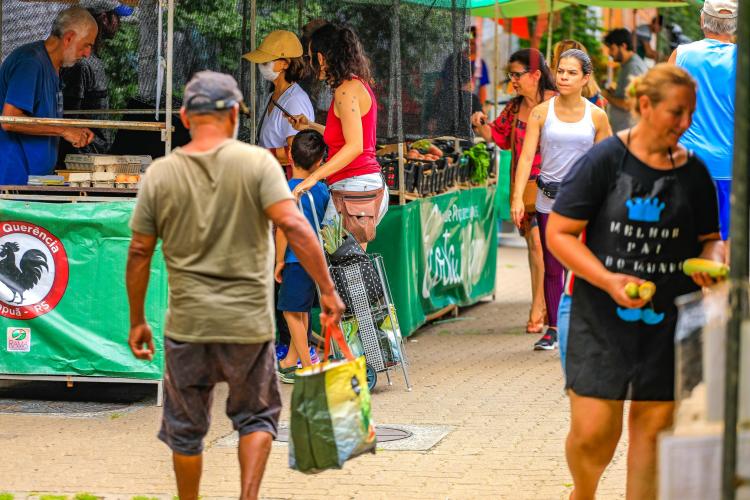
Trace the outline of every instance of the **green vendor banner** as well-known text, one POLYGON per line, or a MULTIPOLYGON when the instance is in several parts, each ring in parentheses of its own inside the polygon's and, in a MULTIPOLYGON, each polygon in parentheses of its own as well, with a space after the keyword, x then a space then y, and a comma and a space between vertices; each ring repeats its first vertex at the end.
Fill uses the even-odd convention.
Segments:
POLYGON ((135 359, 128 348, 129 313, 125 283, 125 267, 131 234, 128 223, 135 202, 89 203, 34 203, 0 200, 0 336, 0 374, 100 376, 159 380, 163 373, 163 319, 167 301, 166 271, 160 248, 154 256, 146 305, 146 315, 153 329, 156 355, 151 363, 135 359))
POLYGON ((464 306, 473 304, 494 293, 495 285, 497 249, 498 201, 499 190, 492 186, 457 191, 415 201, 403 206, 392 206, 378 228, 378 235, 368 248, 368 252, 382 254, 403 335, 411 334, 425 322, 426 316, 450 305, 464 306))

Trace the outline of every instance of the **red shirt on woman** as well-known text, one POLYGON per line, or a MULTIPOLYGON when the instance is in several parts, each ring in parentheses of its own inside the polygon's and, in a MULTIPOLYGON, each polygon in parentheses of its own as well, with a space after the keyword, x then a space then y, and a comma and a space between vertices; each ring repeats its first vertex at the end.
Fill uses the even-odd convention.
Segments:
MULTIPOLYGON (((491 123, 490 127, 493 139, 496 145, 502 149, 507 150, 512 150, 514 159, 517 162, 521 155, 526 132, 527 123, 518 119, 518 113, 514 111, 515 106, 513 102, 509 102, 496 120, 491 123), (511 145, 511 141, 512 129, 514 120, 516 120, 515 144, 511 145)), ((530 180, 534 180, 538 177, 541 167, 541 154, 538 147, 531 168, 530 180)), ((517 165, 513 164, 512 168, 513 174, 517 165)))
MULTIPOLYGON (((363 134, 363 152, 345 167, 329 176, 325 181, 330 185, 348 178, 375 173, 380 173, 380 167, 376 159, 376 142, 377 104, 376 97, 368 84, 364 81, 355 76, 354 78, 361 82, 367 90, 371 98, 372 103, 369 111, 361 117, 363 134)), ((328 149, 328 157, 329 161, 339 152, 346 142, 344 137, 341 119, 334 114, 334 101, 332 100, 327 117, 325 131, 323 137, 328 149)))

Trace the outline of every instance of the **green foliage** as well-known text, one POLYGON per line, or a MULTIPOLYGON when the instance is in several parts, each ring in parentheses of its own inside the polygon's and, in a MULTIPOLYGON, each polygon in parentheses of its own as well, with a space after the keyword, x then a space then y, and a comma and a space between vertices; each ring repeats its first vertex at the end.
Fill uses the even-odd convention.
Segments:
POLYGON ((100 50, 99 56, 104 62, 109 79, 110 109, 123 109, 128 99, 137 95, 138 90, 137 59, 139 39, 139 31, 138 26, 132 23, 124 23, 116 35, 112 40, 105 42, 100 50))
POLYGON ((68 500, 68 497, 64 495, 57 495, 48 494, 44 495, 40 495, 39 500, 68 500))
MULTIPOLYGON (((594 65, 594 73, 598 82, 602 82, 606 74, 607 60, 604 54, 601 40, 603 36, 603 30, 595 10, 579 5, 570 7, 561 11, 554 16, 553 34, 552 41, 553 45, 558 42, 567 39, 573 39, 583 44, 587 49, 594 65)), ((547 51, 547 33, 541 39, 539 50, 546 55, 547 51)), ((533 34, 538 17, 529 17, 530 30, 533 34)), ((530 47, 530 42, 522 39, 521 47, 530 47)))
POLYGON ((134 496, 130 499, 133 500, 158 500, 158 498, 157 497, 153 497, 145 496, 139 495, 141 496, 134 496))
POLYGON ((74 496, 74 500, 99 500, 101 497, 88 493, 78 493, 74 496))
POLYGON ((238 10, 238 2, 234 0, 183 0, 177 6, 175 11, 176 23, 175 21, 176 30, 196 30, 200 36, 206 40, 207 45, 219 46, 218 64, 221 71, 232 73, 236 72, 240 63, 240 57, 242 18, 242 12, 238 10))
POLYGON ((695 41, 703 38, 704 36, 700 26, 700 6, 694 6, 690 6, 661 9, 660 12, 664 17, 664 27, 661 32, 659 38, 659 51, 665 58, 670 55, 672 50, 669 43, 670 30, 666 28, 676 24, 682 28, 684 35, 695 41))
MULTIPOLYGON (((603 31, 595 11, 585 6, 576 5, 560 11, 558 15, 553 16, 554 21, 553 30, 553 45, 558 42, 565 39, 573 39, 583 44, 587 49, 593 60, 603 60, 603 56, 601 40, 603 31)), ((543 54, 547 54, 547 38, 545 34, 540 45, 540 50, 543 54)))
POLYGON ((0 500, 14 500, 14 495, 10 493, 0 493, 0 500))

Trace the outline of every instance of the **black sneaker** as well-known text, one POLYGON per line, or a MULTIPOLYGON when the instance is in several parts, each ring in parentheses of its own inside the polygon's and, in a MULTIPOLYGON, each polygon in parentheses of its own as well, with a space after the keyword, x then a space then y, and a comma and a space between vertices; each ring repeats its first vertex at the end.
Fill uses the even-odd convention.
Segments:
POLYGON ((557 331, 553 329, 549 328, 541 339, 537 341, 534 345, 534 350, 554 350, 557 346, 557 331))

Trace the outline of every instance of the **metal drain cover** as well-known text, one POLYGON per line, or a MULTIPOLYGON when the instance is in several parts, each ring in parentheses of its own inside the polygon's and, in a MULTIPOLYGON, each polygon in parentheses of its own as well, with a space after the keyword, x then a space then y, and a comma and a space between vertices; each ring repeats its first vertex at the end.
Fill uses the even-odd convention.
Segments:
MULTIPOLYGON (((382 443, 402 440, 412 437, 412 433, 406 430, 383 426, 376 426, 377 443, 382 443)), ((289 430, 288 426, 280 426, 278 432, 277 441, 284 442, 289 442, 289 430)))
MULTIPOLYGON (((420 425, 405 425, 393 423, 389 425, 376 426, 378 450, 409 451, 429 451, 439 444, 454 428, 450 426, 420 425)), ((212 442, 208 446, 215 446, 220 448, 237 447, 239 439, 237 432, 233 432, 212 442)), ((288 422, 280 422, 277 438, 273 445, 286 446, 289 441, 289 429, 288 422)))

